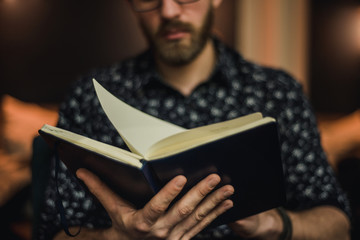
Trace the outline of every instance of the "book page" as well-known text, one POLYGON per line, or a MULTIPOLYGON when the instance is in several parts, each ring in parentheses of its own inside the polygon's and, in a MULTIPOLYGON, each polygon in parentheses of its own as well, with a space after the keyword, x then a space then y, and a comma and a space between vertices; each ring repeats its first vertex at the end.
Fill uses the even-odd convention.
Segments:
POLYGON ((136 153, 142 156, 145 156, 147 151, 152 145, 161 140, 172 135, 185 131, 186 129, 162 120, 141 111, 125 103, 110 93, 105 89, 94 79, 93 80, 95 89, 101 105, 104 111, 125 142, 132 152, 136 153))
POLYGON ((141 168, 143 164, 139 161, 143 158, 142 157, 133 153, 127 151, 123 149, 91 139, 81 135, 59 128, 45 124, 41 129, 42 132, 48 133, 56 137, 76 145, 89 150, 111 158, 139 168, 141 168))
POLYGON ((275 122, 275 119, 269 117, 263 118, 262 117, 261 113, 255 113, 246 116, 222 122, 200 127, 189 130, 169 137, 157 143, 150 149, 148 153, 145 157, 145 159, 153 159, 167 156, 210 142, 253 128, 269 122, 275 122))

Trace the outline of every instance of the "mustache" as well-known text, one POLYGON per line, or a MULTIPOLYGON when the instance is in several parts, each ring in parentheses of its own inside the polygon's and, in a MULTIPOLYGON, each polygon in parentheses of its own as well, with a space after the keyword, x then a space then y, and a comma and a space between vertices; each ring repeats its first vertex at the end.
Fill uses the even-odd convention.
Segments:
POLYGON ((178 20, 167 20, 169 21, 164 21, 160 26, 158 31, 158 35, 160 35, 165 34, 165 33, 174 29, 178 29, 182 31, 191 32, 193 32, 193 27, 191 24, 182 22, 178 20))

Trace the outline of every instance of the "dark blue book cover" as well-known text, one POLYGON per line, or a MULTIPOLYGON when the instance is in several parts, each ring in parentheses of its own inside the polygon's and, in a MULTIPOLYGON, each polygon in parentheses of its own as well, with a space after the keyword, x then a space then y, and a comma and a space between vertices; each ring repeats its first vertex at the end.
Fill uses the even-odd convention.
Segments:
POLYGON ((270 122, 253 128, 171 155, 149 161, 142 159, 139 167, 133 166, 78 145, 60 138, 42 130, 38 130, 40 134, 51 147, 57 146, 55 150, 70 171, 75 174, 77 168, 85 168, 93 172, 115 192, 125 199, 132 203, 138 208, 142 208, 161 187, 174 177, 181 174, 187 177, 188 181, 179 197, 201 180, 211 173, 218 173, 222 180, 218 187, 228 184, 234 185, 235 193, 231 198, 235 206, 216 220, 212 225, 217 225, 231 222, 263 211, 283 205, 285 201, 285 193, 284 178, 276 122, 270 122))

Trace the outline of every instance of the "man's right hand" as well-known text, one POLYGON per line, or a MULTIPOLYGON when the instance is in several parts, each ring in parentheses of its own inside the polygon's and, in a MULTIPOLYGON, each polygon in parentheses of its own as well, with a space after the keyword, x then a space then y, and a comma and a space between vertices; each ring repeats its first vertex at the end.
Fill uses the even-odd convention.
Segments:
MULTIPOLYGON (((150 239, 154 238, 159 239, 190 239, 202 230, 217 217, 233 206, 233 202, 227 198, 234 193, 234 188, 230 185, 224 186, 211 193, 220 181, 220 177, 213 173, 201 181, 188 192, 168 210, 169 206, 175 198, 182 191, 187 179, 183 176, 178 176, 173 179, 166 185, 146 204, 144 208, 139 210, 113 192, 96 176, 90 172, 84 169, 79 169, 76 174, 87 186, 92 193, 98 198, 108 213, 112 221, 112 227, 104 230, 90 230, 82 229, 77 238, 92 239, 92 237, 104 239, 150 239)), ((65 233, 59 233, 56 239, 63 239, 65 233)))

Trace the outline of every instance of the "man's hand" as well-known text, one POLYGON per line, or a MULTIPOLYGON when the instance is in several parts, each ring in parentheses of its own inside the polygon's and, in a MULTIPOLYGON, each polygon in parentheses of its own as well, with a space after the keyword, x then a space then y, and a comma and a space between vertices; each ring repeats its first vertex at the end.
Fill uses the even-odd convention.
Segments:
MULTIPOLYGON (((220 181, 220 177, 216 174, 212 174, 202 180, 169 209, 169 205, 182 190, 186 182, 185 176, 178 176, 173 179, 166 185, 147 203, 143 209, 137 210, 129 203, 118 196, 113 192, 92 173, 84 169, 78 169, 77 175, 88 187, 91 192, 98 198, 108 213, 112 221, 112 227, 101 231, 96 231, 83 229, 78 237, 83 237, 91 240, 91 235, 99 237, 103 239, 144 239, 148 238, 167 239, 189 239, 198 233, 203 229, 217 217, 233 206, 233 202, 227 198, 233 194, 234 190, 232 186, 228 185, 222 187, 211 193, 220 181)), ((62 238, 62 233, 56 237, 62 238)))
MULTIPOLYGON (((287 211, 292 223, 292 240, 304 239, 325 240, 335 240, 342 239, 346 240, 350 239, 350 222, 346 215, 339 209, 332 206, 328 206, 324 205, 297 212, 287 211)), ((273 209, 235 222, 229 225, 236 234, 246 238, 265 240, 278 239, 284 227, 282 220, 277 210, 273 209)))
POLYGON ((248 238, 265 239, 269 240, 274 239, 278 239, 281 233, 283 228, 283 224, 280 216, 275 209, 264 212, 235 222, 230 224, 229 225, 236 234, 243 237, 248 238))

